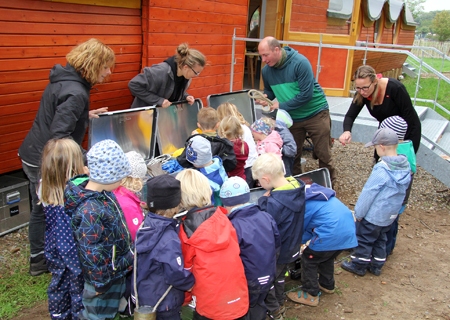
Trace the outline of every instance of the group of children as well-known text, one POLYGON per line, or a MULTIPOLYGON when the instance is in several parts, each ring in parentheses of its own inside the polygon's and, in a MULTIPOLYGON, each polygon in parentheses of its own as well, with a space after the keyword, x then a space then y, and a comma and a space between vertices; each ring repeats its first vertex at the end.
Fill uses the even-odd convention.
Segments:
POLYGON ((129 305, 154 306, 164 296, 157 308, 157 319, 180 319, 181 307, 189 303, 195 307, 193 319, 265 319, 268 314, 273 319, 283 319, 285 312, 284 282, 288 266, 301 257, 302 271, 302 289, 286 295, 292 301, 312 306, 318 306, 320 292, 334 293, 334 260, 342 250, 356 248, 351 262, 342 263, 343 269, 362 275, 368 270, 378 276, 385 259, 386 236, 401 209, 407 188, 410 184, 410 167, 405 157, 396 155, 398 139, 395 132, 387 128, 378 130, 372 142, 381 158, 363 190, 355 208, 356 227, 350 210, 336 198, 333 190, 314 184, 308 185, 290 175, 295 144, 288 134, 289 120, 272 119, 267 117, 257 120, 250 127, 234 105, 224 104, 217 109, 203 108, 198 115, 198 130, 187 140, 185 148, 177 160, 185 169, 177 173, 148 178, 145 160, 136 152, 125 153, 113 140, 102 140, 89 149, 85 168, 80 147, 70 139, 50 140, 43 151, 40 197, 46 211, 46 243, 45 254, 52 279, 48 289, 49 308, 52 319, 113 319, 118 311, 134 312, 129 305), (256 182, 267 192, 256 203, 250 203, 250 190, 256 182), (302 255, 301 244, 308 244, 302 255))

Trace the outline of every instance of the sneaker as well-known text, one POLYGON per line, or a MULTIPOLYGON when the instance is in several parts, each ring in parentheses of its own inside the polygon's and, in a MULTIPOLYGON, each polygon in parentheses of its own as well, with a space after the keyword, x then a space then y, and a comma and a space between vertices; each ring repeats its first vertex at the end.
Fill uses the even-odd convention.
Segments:
POLYGON ((351 262, 343 261, 341 265, 342 269, 343 269, 349 272, 356 274, 360 276, 364 276, 367 270, 358 268, 354 263, 350 261, 351 262))
POLYGON ((319 294, 318 296, 313 296, 309 294, 306 292, 299 290, 301 291, 287 293, 287 297, 292 301, 298 303, 314 307, 318 306, 320 293, 319 294))
POLYGON ((30 258, 30 265, 29 274, 32 276, 38 276, 42 274, 47 273, 49 272, 47 267, 46 260, 44 256, 44 254, 38 254, 40 255, 30 258))
POLYGON ((335 289, 332 289, 332 290, 324 288, 324 287, 319 284, 319 287, 322 292, 329 294, 333 294, 335 293, 335 289))
POLYGON ((269 317, 270 319, 279 320, 283 320, 285 316, 286 309, 284 305, 283 305, 279 307, 279 309, 274 312, 269 312, 269 317))
POLYGON ((381 274, 381 270, 380 268, 370 267, 369 266, 368 271, 371 273, 376 276, 380 276, 381 274))

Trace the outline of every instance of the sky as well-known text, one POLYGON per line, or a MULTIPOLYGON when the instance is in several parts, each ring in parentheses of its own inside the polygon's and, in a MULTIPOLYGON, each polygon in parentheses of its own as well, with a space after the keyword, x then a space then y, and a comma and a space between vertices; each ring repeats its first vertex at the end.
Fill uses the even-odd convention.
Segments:
POLYGON ((426 0, 423 5, 425 13, 426 12, 442 10, 450 10, 450 0, 426 0))

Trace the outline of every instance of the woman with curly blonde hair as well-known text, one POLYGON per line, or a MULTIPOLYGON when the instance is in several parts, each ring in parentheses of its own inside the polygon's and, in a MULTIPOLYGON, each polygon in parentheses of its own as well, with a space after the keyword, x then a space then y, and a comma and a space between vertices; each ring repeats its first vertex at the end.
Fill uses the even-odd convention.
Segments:
POLYGON ((23 169, 30 182, 29 186, 32 199, 32 208, 29 225, 30 257, 30 274, 34 276, 47 272, 46 262, 44 256, 44 243, 45 217, 42 207, 38 202, 36 190, 40 177, 39 169, 42 151, 46 143, 51 139, 70 138, 80 145, 83 141, 90 118, 97 117, 99 113, 106 112, 107 107, 89 111, 90 93, 92 86, 104 82, 110 74, 115 62, 115 56, 113 50, 97 39, 90 39, 72 49, 66 56, 67 62, 65 66, 58 64, 51 69, 48 84, 43 93, 35 119, 31 128, 19 149, 23 169))

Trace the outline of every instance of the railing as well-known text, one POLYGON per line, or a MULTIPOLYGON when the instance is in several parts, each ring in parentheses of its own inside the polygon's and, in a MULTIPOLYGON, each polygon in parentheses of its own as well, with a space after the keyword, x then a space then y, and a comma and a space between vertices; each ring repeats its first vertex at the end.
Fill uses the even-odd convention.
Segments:
MULTIPOLYGON (((450 116, 450 112, 436 101, 438 94, 441 80, 450 85, 450 79, 426 63, 420 58, 408 51, 402 49, 412 49, 431 50, 441 55, 443 59, 450 60, 450 57, 441 52, 435 48, 431 47, 418 47, 402 45, 394 45, 378 43, 357 42, 355 46, 346 45, 326 44, 322 42, 322 37, 320 37, 320 43, 312 43, 288 41, 278 41, 282 44, 310 47, 318 47, 318 57, 315 76, 317 82, 321 71, 321 53, 323 48, 327 48, 351 50, 364 51, 366 52, 363 61, 364 65, 366 62, 367 52, 383 52, 401 54, 406 55, 418 63, 419 67, 415 93, 413 99, 413 104, 415 107, 417 101, 432 103, 434 109, 438 108, 440 110, 450 116), (424 67, 431 73, 438 77, 438 83, 434 100, 418 99, 417 96, 420 86, 420 76, 424 67)), ((230 92, 233 91, 234 70, 234 66, 236 62, 235 53, 235 45, 236 41, 253 42, 259 43, 262 39, 238 37, 236 35, 236 30, 235 28, 232 38, 232 54, 231 61, 230 84, 230 92)))

